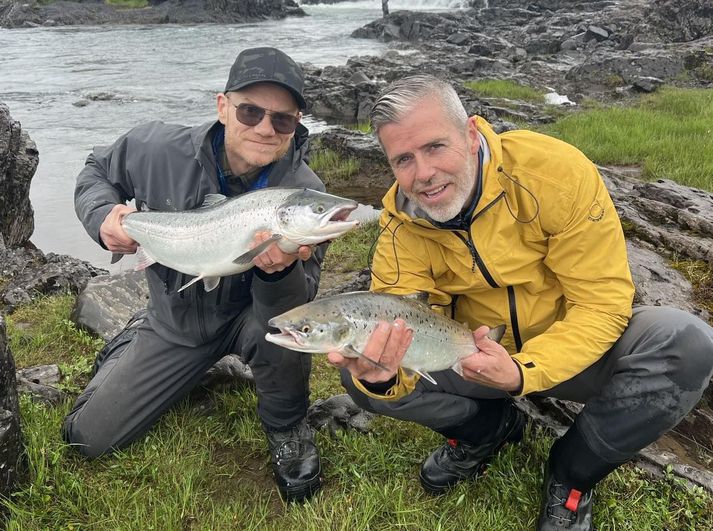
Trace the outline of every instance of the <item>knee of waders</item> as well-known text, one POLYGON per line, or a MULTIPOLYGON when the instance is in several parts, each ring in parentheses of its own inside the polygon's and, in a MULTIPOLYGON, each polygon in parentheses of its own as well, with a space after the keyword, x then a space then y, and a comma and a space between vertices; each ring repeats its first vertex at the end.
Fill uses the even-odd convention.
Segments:
POLYGON ((61 430, 62 439, 72 448, 87 458, 96 458, 104 454, 111 452, 112 448, 109 441, 100 437, 96 437, 97 433, 97 429, 92 429, 91 423, 82 421, 84 420, 79 416, 80 411, 72 411, 64 420, 61 430))
POLYGON ((703 391, 709 384, 713 371, 713 328, 694 316, 685 312, 680 312, 684 314, 676 325, 670 342, 670 346, 666 355, 668 378, 680 388, 687 391, 703 391))

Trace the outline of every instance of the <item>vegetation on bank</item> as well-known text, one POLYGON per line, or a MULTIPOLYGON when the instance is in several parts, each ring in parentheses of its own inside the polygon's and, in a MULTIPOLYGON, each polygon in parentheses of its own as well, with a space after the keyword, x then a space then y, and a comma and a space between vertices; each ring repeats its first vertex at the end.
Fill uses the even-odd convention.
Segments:
POLYGON ((328 148, 323 148, 316 142, 314 147, 311 151, 309 165, 314 172, 319 175, 327 188, 347 181, 358 173, 360 169, 360 163, 358 159, 351 157, 343 157, 333 150, 328 148))
POLYGON ((481 80, 466 82, 465 87, 476 93, 479 97, 492 98, 503 98, 523 101, 535 103, 544 103, 544 92, 508 79, 483 79, 481 80))
POLYGON ((713 91, 709 89, 683 89, 663 86, 659 91, 644 97, 632 106, 617 105, 574 112, 552 124, 543 127, 542 131, 557 137, 576 146, 595 162, 605 165, 639 165, 642 169, 642 177, 646 179, 671 179, 684 185, 713 191, 713 91))

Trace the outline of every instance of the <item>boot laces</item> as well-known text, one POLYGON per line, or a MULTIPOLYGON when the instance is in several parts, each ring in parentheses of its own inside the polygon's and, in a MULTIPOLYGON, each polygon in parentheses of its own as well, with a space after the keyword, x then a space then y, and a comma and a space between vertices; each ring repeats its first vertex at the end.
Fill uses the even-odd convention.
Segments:
POLYGON ((576 522, 577 518, 577 512, 570 510, 564 506, 571 492, 562 484, 553 481, 549 489, 550 501, 547 506, 547 517, 556 521, 561 527, 568 527, 576 522))

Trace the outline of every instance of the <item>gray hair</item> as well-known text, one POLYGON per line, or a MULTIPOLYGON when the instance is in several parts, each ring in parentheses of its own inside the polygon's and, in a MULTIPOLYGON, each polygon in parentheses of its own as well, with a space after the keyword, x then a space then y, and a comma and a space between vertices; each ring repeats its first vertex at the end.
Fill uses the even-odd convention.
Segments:
POLYGON ((370 118, 372 129, 377 136, 380 128, 388 123, 397 123, 422 100, 427 97, 435 97, 441 104, 448 119, 459 128, 466 125, 468 116, 456 91, 451 85, 431 75, 423 74, 403 78, 392 83, 379 96, 370 113, 370 118))

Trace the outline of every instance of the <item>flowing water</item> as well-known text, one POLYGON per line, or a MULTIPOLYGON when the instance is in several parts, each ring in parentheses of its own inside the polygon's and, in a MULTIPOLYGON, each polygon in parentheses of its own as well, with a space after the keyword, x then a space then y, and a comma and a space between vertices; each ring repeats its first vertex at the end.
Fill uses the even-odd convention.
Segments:
MULTIPOLYGON (((30 196, 35 213, 35 230, 31 241, 44 251, 71 255, 105 268, 109 268, 109 254, 92 241, 74 215, 73 204, 74 181, 92 147, 113 142, 119 135, 141 122, 155 119, 182 124, 197 124, 215 117, 215 94, 223 89, 231 63, 239 51, 252 46, 267 45, 284 49, 298 62, 309 62, 318 66, 343 65, 350 56, 382 54, 387 45, 371 40, 349 38, 353 30, 381 17, 381 0, 372 0, 331 5, 304 6, 307 17, 238 25, 194 25, 65 27, 0 30, 0 100, 8 105, 11 115, 36 142, 40 155, 40 163, 32 183, 30 196)), ((391 12, 399 9, 444 10, 464 7, 460 0, 390 0, 391 12)), ((324 129, 324 124, 307 116, 304 123, 314 132, 324 129)), ((122 260, 114 271, 131 264, 122 260)))

